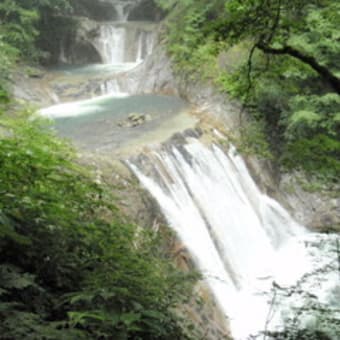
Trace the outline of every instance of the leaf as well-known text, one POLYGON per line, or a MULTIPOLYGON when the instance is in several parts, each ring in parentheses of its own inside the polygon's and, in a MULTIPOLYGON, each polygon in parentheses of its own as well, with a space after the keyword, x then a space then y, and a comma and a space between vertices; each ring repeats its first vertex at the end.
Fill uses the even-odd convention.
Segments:
POLYGON ((23 245, 27 245, 31 243, 31 241, 26 237, 16 232, 14 225, 9 218, 8 218, 3 214, 2 214, 0 210, 0 239, 3 238, 7 238, 19 244, 23 245))
POLYGON ((133 324, 141 320, 141 314, 137 313, 123 313, 120 317, 120 321, 121 321, 128 327, 129 327, 133 324))
POLYGON ((95 321, 96 322, 100 321, 101 322, 105 322, 109 321, 111 325, 111 326, 115 326, 120 320, 120 319, 119 315, 112 313, 109 314, 103 311, 99 310, 97 311, 73 312, 68 312, 68 316, 69 316, 71 322, 74 326, 78 324, 82 325, 86 323, 95 321))
POLYGON ((18 303, 14 302, 0 302, 0 313, 7 313, 12 312, 22 306, 18 303))
POLYGON ((34 283, 35 276, 31 274, 27 273, 20 273, 20 271, 15 267, 11 265, 0 265, 0 276, 1 280, 0 283, 3 288, 10 289, 20 289, 18 290, 24 289, 31 286, 35 286, 35 281, 34 283))
POLYGON ((290 122, 291 126, 292 126, 303 123, 308 124, 306 125, 316 122, 320 121, 321 119, 320 115, 312 111, 302 110, 300 111, 294 112, 292 116, 290 118, 290 122))
POLYGON ((69 298, 70 296, 70 298, 69 302, 72 304, 76 304, 80 302, 91 303, 95 297, 95 295, 91 292, 80 292, 78 293, 70 294, 65 297, 69 298))
POLYGON ((146 310, 144 311, 143 312, 143 316, 145 316, 157 319, 162 319, 164 316, 165 315, 157 311, 153 310, 146 310))

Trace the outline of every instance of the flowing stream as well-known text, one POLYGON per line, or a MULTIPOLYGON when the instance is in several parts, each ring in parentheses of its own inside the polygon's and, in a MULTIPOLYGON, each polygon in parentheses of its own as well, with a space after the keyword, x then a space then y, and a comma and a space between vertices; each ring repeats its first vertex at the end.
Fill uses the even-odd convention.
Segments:
MULTIPOLYGON (((217 144, 205 145, 192 136, 181 143, 171 142, 130 158, 127 163, 142 184, 155 198, 168 222, 188 250, 210 288, 220 308, 228 318, 233 336, 237 339, 249 339, 264 330, 281 331, 284 323, 294 321, 299 328, 319 327, 333 339, 339 339, 340 335, 325 326, 320 315, 305 317, 303 310, 307 298, 323 307, 334 308, 334 313, 340 309, 339 273, 337 269, 336 247, 337 237, 333 235, 312 234, 293 220, 287 211, 274 200, 261 192, 250 175, 243 160, 231 145, 227 152, 217 144), (298 322, 294 318, 295 314, 300 316, 298 322)), ((162 96, 133 96, 123 91, 116 79, 101 83, 101 93, 107 95, 84 101, 63 104, 42 110, 41 114, 54 118, 62 135, 85 141, 88 148, 105 143, 113 147, 119 146, 123 139, 131 139, 134 134, 140 137, 175 112, 180 112, 186 105, 181 99, 162 96), (116 127, 132 112, 152 114, 152 122, 145 128, 116 127), (128 132, 123 136, 120 131, 124 130, 128 132)), ((139 1, 127 1, 111 0, 118 17, 116 21, 99 23, 99 33, 92 42, 102 57, 103 65, 69 66, 59 70, 72 77, 91 76, 102 73, 125 74, 152 53, 154 41, 153 23, 128 22, 130 12, 139 1)), ((68 59, 63 49, 63 61, 68 59)))

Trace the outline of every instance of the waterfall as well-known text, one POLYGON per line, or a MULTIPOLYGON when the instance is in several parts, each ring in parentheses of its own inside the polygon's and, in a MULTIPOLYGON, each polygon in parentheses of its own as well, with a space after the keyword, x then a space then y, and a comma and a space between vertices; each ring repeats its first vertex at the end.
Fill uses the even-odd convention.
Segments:
POLYGON ((110 79, 112 80, 107 80, 103 82, 100 86, 101 92, 102 95, 106 95, 109 94, 117 96, 128 96, 128 94, 127 92, 123 92, 121 87, 117 79, 110 79))
POLYGON ((152 30, 146 28, 151 23, 143 22, 132 22, 128 21, 129 13, 130 15, 132 9, 137 6, 140 2, 139 0, 124 1, 120 0, 112 0, 111 2, 117 15, 117 19, 111 22, 99 23, 99 29, 98 36, 94 39, 93 44, 100 54, 104 63, 115 64, 130 62, 138 63, 144 60, 144 58, 152 52, 153 42, 153 34, 152 30))
POLYGON ((125 52, 126 30, 122 27, 118 27, 114 24, 104 24, 100 26, 99 37, 95 39, 94 44, 101 55, 104 63, 111 64, 117 64, 125 62, 125 52))
POLYGON ((60 43, 60 48, 59 59, 58 57, 59 62, 66 64, 67 63, 67 59, 65 54, 65 50, 64 45, 62 40, 60 43))
POLYGON ((148 55, 151 55, 153 48, 153 38, 154 38, 153 34, 149 32, 141 31, 138 36, 137 52, 137 56, 136 60, 138 64, 139 63, 143 61, 148 55))
POLYGON ((113 23, 105 23, 101 24, 98 37, 95 38, 93 44, 99 52, 102 57, 103 62, 116 67, 116 71, 109 76, 104 82, 101 87, 101 94, 124 94, 130 90, 127 81, 128 77, 126 73, 138 65, 148 56, 152 53, 154 42, 153 24, 147 23, 127 23, 121 24, 115 22, 113 23), (120 73, 125 73, 124 82, 120 76, 120 73), (121 88, 122 83, 126 85, 121 88))
POLYGON ((62 39, 60 45, 59 50, 58 61, 66 64, 74 61, 74 56, 85 58, 83 62, 86 65, 86 61, 93 62, 93 56, 90 51, 98 58, 100 56, 101 62, 105 64, 137 64, 141 62, 152 52, 154 31, 157 22, 151 21, 130 21, 129 16, 134 8, 140 4, 141 0, 99 0, 106 3, 107 11, 112 11, 112 21, 94 21, 96 20, 80 17, 78 18, 79 24, 78 29, 70 45, 70 39, 62 39))
POLYGON ((116 94, 114 93, 119 93, 121 92, 120 89, 118 82, 116 79, 114 79, 112 80, 103 82, 100 87, 101 87, 101 91, 102 95, 108 94, 111 93, 116 94))
MULTIPOLYGON (((182 146, 168 146, 158 151, 152 151, 129 161, 129 166, 145 187, 157 201, 169 224, 187 248, 205 278, 222 310, 229 317, 232 331, 236 339, 245 339, 251 334, 255 334, 267 327, 270 293, 274 282, 283 285, 294 285, 313 266, 305 246, 306 238, 310 237, 306 230, 295 222, 290 216, 277 202, 260 192, 250 175, 244 162, 232 146, 226 154, 216 144, 208 148, 195 139, 182 146)), ((282 322, 280 314, 271 318, 271 327, 278 327, 282 322)))
POLYGON ((127 4, 123 2, 116 2, 118 3, 114 3, 114 7, 117 13, 117 20, 119 21, 123 21, 123 22, 127 21, 127 20, 129 13, 130 12, 126 11, 127 4))
POLYGON ((132 1, 124 0, 113 0, 109 1, 111 2, 116 12, 117 16, 117 21, 119 21, 126 22, 132 9, 137 6, 140 2, 140 0, 130 0, 132 1))
POLYGON ((110 64, 133 63, 139 63, 145 59, 145 57, 151 54, 153 47, 153 31, 145 30, 143 24, 129 23, 122 24, 120 23, 112 22, 110 23, 106 23, 100 24, 98 35, 94 40, 93 44, 100 54, 104 63, 110 64))

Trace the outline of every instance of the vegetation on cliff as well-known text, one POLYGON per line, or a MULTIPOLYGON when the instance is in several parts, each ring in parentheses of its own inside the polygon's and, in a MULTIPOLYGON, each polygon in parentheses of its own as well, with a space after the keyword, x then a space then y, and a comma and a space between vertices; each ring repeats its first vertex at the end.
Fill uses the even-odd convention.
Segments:
MULTIPOLYGON (((279 163, 287 168, 302 169, 309 173, 332 182, 337 180, 340 169, 340 142, 339 138, 340 120, 340 45, 338 25, 340 18, 340 4, 334 0, 310 1, 304 0, 288 1, 284 0, 228 1, 217 0, 211 1, 178 0, 168 1, 157 0, 159 4, 170 11, 166 36, 169 51, 178 69, 191 77, 198 77, 211 81, 225 93, 242 101, 246 110, 251 114, 253 126, 263 128, 272 151, 279 163)), ((255 134, 254 144, 258 141, 258 134, 255 134)))
POLYGON ((46 53, 38 46, 45 45, 44 41, 51 38, 49 25, 54 24, 56 29, 62 30, 63 26, 56 20, 52 21, 53 18, 61 18, 60 14, 65 13, 71 9, 69 0, 28 0, 24 1, 16 0, 5 0, 0 3, 0 96, 6 96, 6 84, 8 82, 12 68, 19 62, 25 62, 32 63, 37 62, 42 59, 46 53))

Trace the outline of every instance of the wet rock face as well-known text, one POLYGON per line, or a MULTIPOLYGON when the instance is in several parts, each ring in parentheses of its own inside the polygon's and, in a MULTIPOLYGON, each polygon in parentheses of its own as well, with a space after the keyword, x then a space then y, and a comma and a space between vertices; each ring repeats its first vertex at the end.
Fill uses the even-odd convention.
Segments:
POLYGON ((42 63, 47 66, 59 64, 59 63, 66 64, 75 64, 75 65, 91 63, 102 63, 102 57, 93 44, 94 37, 98 35, 98 26, 95 21, 92 21, 84 17, 56 17, 51 19, 50 25, 54 29, 47 30, 41 38, 40 45, 41 49, 47 53, 42 63))
POLYGON ((77 0, 73 2, 74 10, 74 14, 80 16, 85 16, 90 18, 94 20, 103 21, 117 20, 117 14, 113 5, 110 1, 90 0, 77 0))
POLYGON ((168 95, 182 96, 178 90, 178 87, 172 71, 172 65, 164 50, 161 46, 161 42, 157 41, 157 37, 154 44, 155 48, 150 56, 148 56, 144 62, 126 75, 117 79, 122 89, 128 88, 132 93, 156 93, 168 95))
POLYGON ((340 207, 339 188, 333 188, 332 192, 320 188, 320 190, 313 192, 307 189, 298 174, 286 174, 281 178, 280 189, 289 205, 288 207, 292 212, 294 217, 309 228, 315 231, 322 232, 340 232, 340 207))
POLYGON ((63 37, 59 47, 58 54, 53 57, 54 64, 59 62, 77 65, 85 64, 89 63, 102 63, 102 58, 99 52, 93 44, 93 39, 99 34, 98 31, 99 29, 96 22, 84 18, 75 19, 75 29, 71 32, 66 33, 63 37))
POLYGON ((75 0, 73 4, 74 8, 74 15, 87 17, 97 21, 114 21, 120 19, 121 11, 128 12, 127 20, 132 21, 159 21, 164 15, 162 11, 156 6, 153 0, 75 0))
POLYGON ((138 5, 132 9, 128 17, 128 20, 135 21, 145 21, 143 20, 152 21, 159 21, 164 17, 164 13, 156 6, 153 0, 142 0, 138 5))
POLYGON ((100 63, 101 61, 101 57, 97 50, 94 48, 92 44, 85 40, 81 40, 74 43, 69 46, 68 51, 68 62, 74 65, 80 65, 90 63, 100 63))

